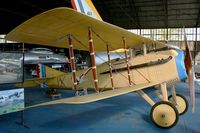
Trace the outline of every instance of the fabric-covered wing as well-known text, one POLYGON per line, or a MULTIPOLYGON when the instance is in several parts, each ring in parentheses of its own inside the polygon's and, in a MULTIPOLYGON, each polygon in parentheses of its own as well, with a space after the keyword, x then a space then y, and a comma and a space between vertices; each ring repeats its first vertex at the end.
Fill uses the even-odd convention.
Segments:
POLYGON ((157 48, 161 48, 167 46, 162 43, 137 35, 128 31, 124 29, 105 22, 100 21, 85 15, 74 10, 69 8, 62 7, 56 8, 45 12, 34 17, 28 20, 17 27, 7 34, 6 38, 7 40, 20 42, 32 44, 38 44, 42 45, 59 47, 68 48, 68 41, 67 37, 70 32, 73 37, 78 40, 73 42, 74 46, 74 49, 83 50, 88 50, 88 27, 91 27, 93 31, 99 35, 99 37, 97 37, 94 33, 93 36, 95 51, 106 51, 106 47, 105 42, 106 42, 110 45, 110 49, 113 50, 123 48, 122 39, 124 37, 126 38, 127 48, 132 47, 143 45, 143 43, 150 45, 155 44, 157 48))
POLYGON ((38 104, 31 106, 26 107, 26 108, 30 108, 42 106, 45 106, 57 104, 82 104, 89 103, 105 99, 121 95, 136 91, 150 87, 151 87, 156 85, 160 83, 158 83, 154 82, 156 83, 148 83, 135 85, 131 87, 124 88, 120 88, 112 90, 110 90, 99 93, 90 94, 81 96, 66 98, 52 101, 39 104, 38 104))

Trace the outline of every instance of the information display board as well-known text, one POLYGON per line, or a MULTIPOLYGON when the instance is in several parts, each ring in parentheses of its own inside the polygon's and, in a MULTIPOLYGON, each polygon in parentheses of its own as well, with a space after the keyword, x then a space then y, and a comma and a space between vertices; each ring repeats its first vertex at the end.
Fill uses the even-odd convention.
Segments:
POLYGON ((23 82, 23 53, 6 52, 4 52, 0 51, 0 84, 8 83, 12 83, 23 82))
POLYGON ((16 89, 8 90, 0 91, 0 115, 1 115, 13 112, 20 111, 24 109, 24 89, 22 88, 18 89, 16 89))

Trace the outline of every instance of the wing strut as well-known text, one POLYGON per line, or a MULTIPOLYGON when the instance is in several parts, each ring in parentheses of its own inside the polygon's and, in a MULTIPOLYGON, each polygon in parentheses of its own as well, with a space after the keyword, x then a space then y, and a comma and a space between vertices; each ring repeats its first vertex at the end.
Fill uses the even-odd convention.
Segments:
POLYGON ((129 84, 131 87, 132 83, 130 73, 130 69, 128 61, 128 57, 126 47, 126 40, 127 39, 123 38, 124 52, 127 66, 127 69, 128 75, 129 84))
POLYGON ((143 51, 145 57, 147 53, 147 48, 145 42, 143 45, 143 51))
POLYGON ((69 50, 70 56, 71 68, 73 76, 73 80, 74 84, 75 95, 78 95, 78 88, 76 76, 76 68, 74 60, 74 56, 73 47, 71 34, 68 35, 69 50))
POLYGON ((91 27, 88 28, 88 32, 89 46, 89 50, 90 54, 91 64, 93 76, 95 88, 97 92, 99 92, 98 83, 97 73, 95 59, 95 54, 93 41, 92 36, 92 31, 91 27))
POLYGON ((110 52, 108 44, 106 45, 107 49, 108 61, 109 64, 110 76, 112 89, 114 89, 114 85, 112 71, 112 66, 110 58, 110 52))

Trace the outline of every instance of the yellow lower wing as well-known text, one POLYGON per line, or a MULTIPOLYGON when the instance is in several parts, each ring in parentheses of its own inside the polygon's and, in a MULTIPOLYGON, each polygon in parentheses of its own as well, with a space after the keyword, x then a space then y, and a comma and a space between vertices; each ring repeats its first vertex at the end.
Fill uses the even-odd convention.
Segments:
POLYGON ((17 27, 7 34, 6 39, 8 40, 26 43, 35 44, 39 44, 49 46, 61 47, 68 48, 68 40, 67 35, 71 32, 72 36, 81 41, 81 44, 76 41, 73 43, 75 49, 84 50, 88 51, 88 28, 90 27, 97 33, 99 37, 93 34, 93 36, 95 51, 106 51, 106 46, 105 41, 110 45, 110 49, 113 50, 123 48, 122 39, 124 36, 126 39, 127 47, 142 46, 144 43, 151 46, 154 41, 157 48, 166 47, 163 43, 159 42, 137 35, 117 26, 95 19, 71 9, 70 8, 60 7, 61 8, 56 8, 45 12, 34 17, 28 20, 17 27), (100 36, 104 41, 99 38, 100 36))
POLYGON ((93 102, 100 100, 101 100, 109 98, 116 96, 122 95, 128 93, 136 91, 153 86, 157 85, 159 83, 147 83, 145 84, 140 84, 125 88, 120 88, 112 90, 110 90, 103 92, 93 94, 89 94, 84 96, 79 96, 70 98, 66 98, 58 100, 56 100, 52 101, 39 104, 27 107, 25 108, 31 108, 35 107, 51 105, 56 104, 83 104, 93 102))

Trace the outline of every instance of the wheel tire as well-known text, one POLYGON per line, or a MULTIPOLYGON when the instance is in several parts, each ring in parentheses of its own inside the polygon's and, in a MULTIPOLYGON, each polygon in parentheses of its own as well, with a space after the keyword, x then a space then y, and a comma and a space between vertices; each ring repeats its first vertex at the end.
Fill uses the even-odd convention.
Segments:
POLYGON ((151 114, 151 119, 155 125, 161 128, 170 128, 176 125, 178 121, 179 117, 179 114, 177 109, 172 103, 164 101, 160 101, 162 102, 156 102, 158 103, 154 104, 151 110, 150 116, 151 114))
POLYGON ((179 115, 182 115, 187 112, 188 108, 188 102, 186 98, 182 95, 180 94, 176 94, 177 104, 175 102, 171 94, 168 98, 170 103, 172 103, 177 109, 179 113, 179 115))

